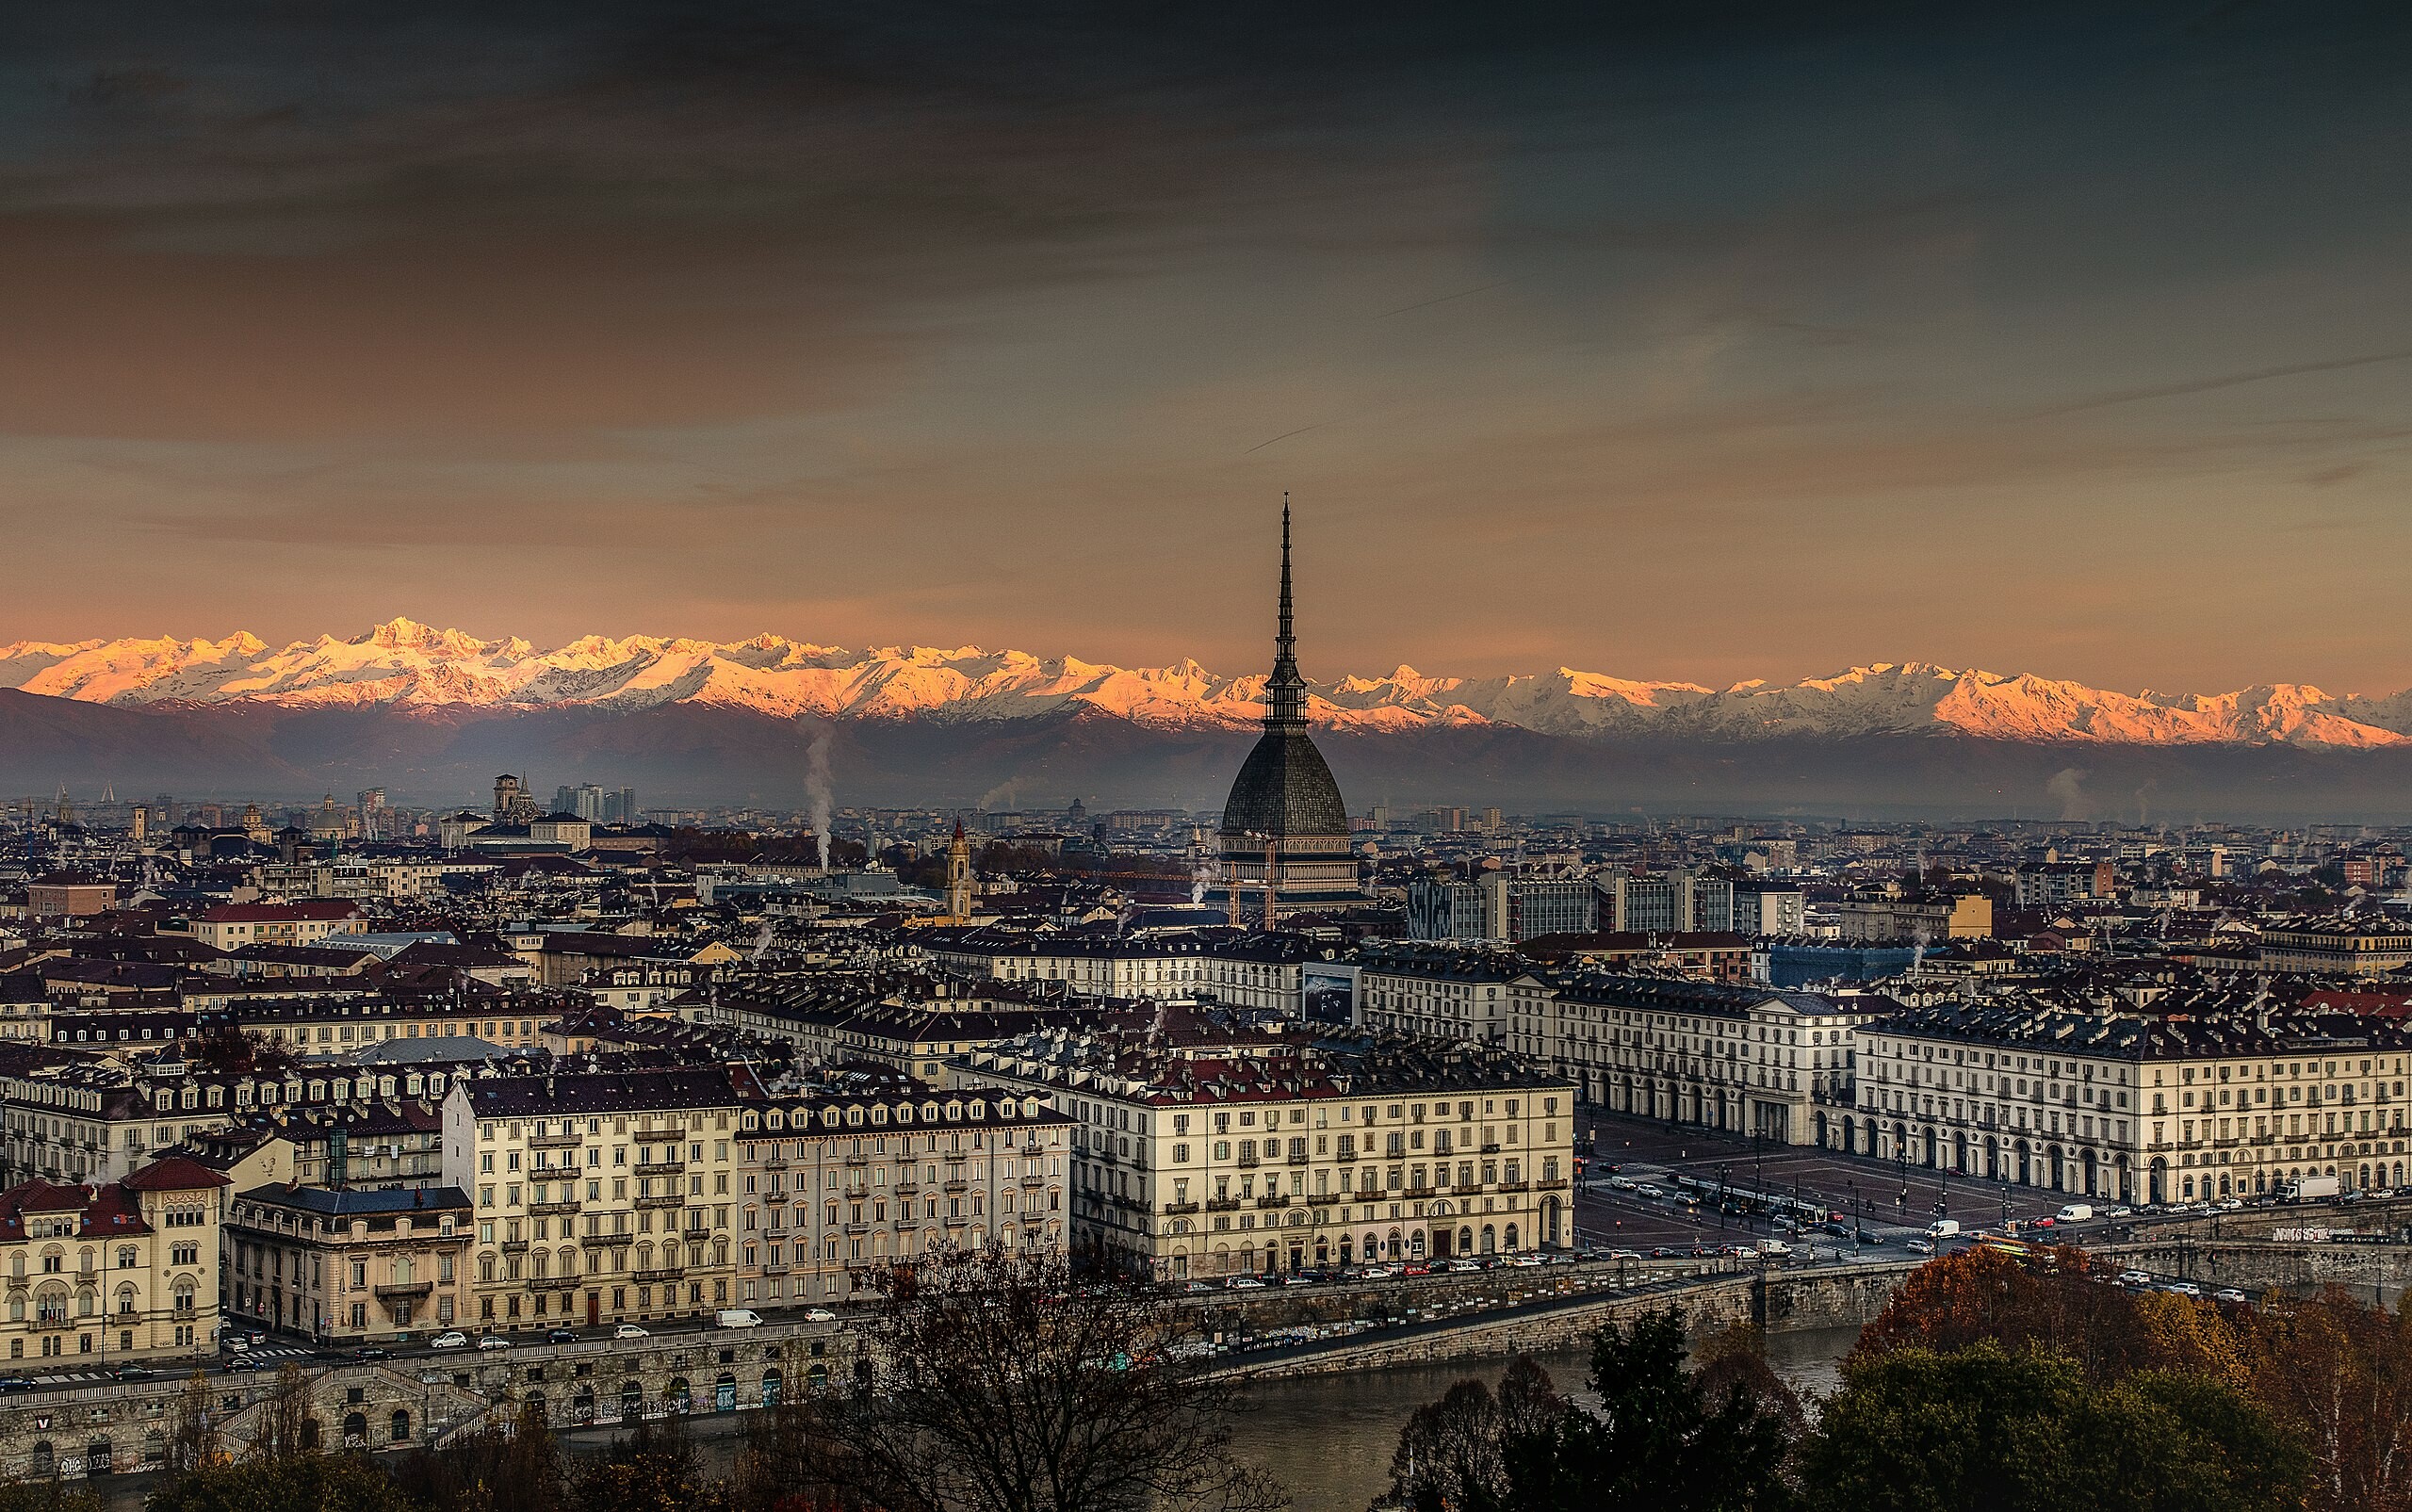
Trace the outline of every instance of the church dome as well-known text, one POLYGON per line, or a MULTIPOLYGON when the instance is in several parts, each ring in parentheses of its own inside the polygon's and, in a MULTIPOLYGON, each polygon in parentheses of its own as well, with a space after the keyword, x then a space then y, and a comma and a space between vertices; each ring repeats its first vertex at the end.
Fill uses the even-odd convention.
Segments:
POLYGON ((1282 839, 1336 838, 1345 842, 1350 831, 1343 797, 1325 759, 1302 728, 1265 730, 1237 774, 1223 812, 1221 834, 1230 838, 1250 834, 1282 839))

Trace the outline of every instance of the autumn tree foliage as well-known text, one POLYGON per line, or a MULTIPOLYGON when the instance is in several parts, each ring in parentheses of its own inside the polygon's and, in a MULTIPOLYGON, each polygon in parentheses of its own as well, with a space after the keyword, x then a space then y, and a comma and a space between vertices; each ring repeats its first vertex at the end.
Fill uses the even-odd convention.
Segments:
POLYGON ((2306 1300, 2270 1298, 2259 1308, 2230 1308, 2167 1293, 2136 1293, 2110 1284, 2080 1251, 2060 1250, 2039 1262, 1980 1248, 1939 1259, 1915 1272, 1865 1332, 1850 1363, 1855 1368, 1910 1350, 1949 1355, 1993 1342, 2008 1353, 2046 1353, 2067 1359, 2094 1387, 2118 1387, 2145 1374, 2231 1389, 2306 1456, 2309 1473, 2302 1504, 2313 1512, 2412 1512, 2412 1319, 2334 1290, 2306 1300))

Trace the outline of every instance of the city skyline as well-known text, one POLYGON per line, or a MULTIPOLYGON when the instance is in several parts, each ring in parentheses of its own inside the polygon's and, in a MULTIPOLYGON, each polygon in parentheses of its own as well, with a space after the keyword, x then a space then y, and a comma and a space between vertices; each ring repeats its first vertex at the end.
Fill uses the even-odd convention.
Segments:
POLYGON ((546 642, 635 629, 733 641, 766 629, 824 643, 1012 646, 1131 664, 1261 665, 1266 528, 1286 487, 1299 502, 1303 663, 1311 679, 1407 665, 1470 677, 1565 666, 1719 687, 1902 659, 2202 693, 2277 681, 2372 695, 2412 687, 2412 660, 2384 611, 2404 545, 2399 415, 2412 391, 2403 17, 2382 8, 2032 8, 1946 21, 1875 8, 1821 20, 1769 7, 1714 28, 1674 13, 1513 9, 1472 29, 1444 8, 1137 20, 1074 8, 1039 29, 939 7, 860 19, 631 7, 422 8, 367 31, 202 20, 162 8, 133 27, 61 13, 31 22, 0 128, 0 510, 57 560, 134 569, 23 575, 0 612, 0 641, 251 630, 280 643, 401 615, 546 642), (230 609, 222 584, 264 569, 275 589, 230 609))

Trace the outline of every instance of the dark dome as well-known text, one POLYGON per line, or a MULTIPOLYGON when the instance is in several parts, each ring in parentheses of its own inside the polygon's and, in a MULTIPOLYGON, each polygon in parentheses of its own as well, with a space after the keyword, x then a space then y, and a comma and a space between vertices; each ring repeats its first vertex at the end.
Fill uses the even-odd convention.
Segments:
POLYGON ((1344 801, 1327 763, 1303 729, 1265 731, 1237 774, 1223 813, 1221 831, 1227 837, 1253 832, 1280 838, 1336 838, 1345 842, 1350 832, 1344 801))

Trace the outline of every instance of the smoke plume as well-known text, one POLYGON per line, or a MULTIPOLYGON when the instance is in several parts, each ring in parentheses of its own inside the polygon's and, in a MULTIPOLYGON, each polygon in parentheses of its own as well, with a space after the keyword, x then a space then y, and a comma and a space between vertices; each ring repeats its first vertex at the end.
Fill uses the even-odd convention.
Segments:
POLYGON ((816 726, 807 749, 806 783, 809 820, 816 841, 820 865, 825 871, 830 862, 830 827, 834 807, 830 766, 831 732, 826 725, 816 726))
POLYGON ((2086 772, 2074 768, 2064 768, 2053 776, 2046 785, 2047 794, 2060 803, 2062 821, 2082 821, 2090 815, 2090 803, 2081 787, 2086 772))

